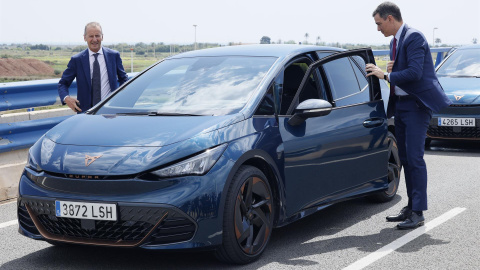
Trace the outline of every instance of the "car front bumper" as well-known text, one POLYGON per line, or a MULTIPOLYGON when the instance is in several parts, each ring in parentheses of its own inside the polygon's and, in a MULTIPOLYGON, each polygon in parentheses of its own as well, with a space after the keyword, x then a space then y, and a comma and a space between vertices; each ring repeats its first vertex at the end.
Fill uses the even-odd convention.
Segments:
POLYGON ((152 182, 135 179, 125 179, 113 181, 99 181, 72 179, 66 179, 44 173, 38 173, 26 168, 21 177, 19 186, 18 209, 19 232, 30 238, 49 241, 91 245, 133 247, 158 249, 213 248, 222 242, 222 216, 219 212, 220 196, 216 189, 217 181, 225 181, 228 170, 214 169, 229 166, 221 161, 206 175, 179 177, 152 182), (117 221, 90 220, 71 218, 57 217, 55 213, 55 204, 57 200, 78 202, 101 203, 112 203, 117 205, 117 221), (121 189, 115 188, 122 185, 121 189))
POLYGON ((439 114, 434 114, 430 122, 427 132, 427 137, 431 139, 440 139, 463 140, 480 140, 480 105, 476 106, 451 106, 443 110, 439 114), (439 118, 475 118, 475 126, 471 127, 459 126, 439 126, 438 122, 439 118))

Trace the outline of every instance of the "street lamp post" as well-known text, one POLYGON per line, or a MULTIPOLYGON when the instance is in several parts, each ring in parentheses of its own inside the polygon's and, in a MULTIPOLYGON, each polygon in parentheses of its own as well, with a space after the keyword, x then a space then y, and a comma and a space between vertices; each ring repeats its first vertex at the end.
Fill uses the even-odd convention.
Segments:
POLYGON ((196 37, 196 29, 197 25, 193 25, 195 29, 194 44, 194 50, 198 49, 197 48, 196 37))
POLYGON ((131 71, 133 74, 133 54, 134 48, 129 49, 131 50, 131 71))
POLYGON ((434 27, 433 30, 433 40, 432 47, 435 47, 435 30, 439 29, 436 27, 434 27))

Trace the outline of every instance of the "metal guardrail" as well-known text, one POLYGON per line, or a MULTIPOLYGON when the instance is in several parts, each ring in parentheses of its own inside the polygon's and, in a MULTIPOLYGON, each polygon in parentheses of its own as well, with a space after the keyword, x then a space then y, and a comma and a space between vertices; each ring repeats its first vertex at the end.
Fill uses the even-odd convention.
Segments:
MULTIPOLYGON (((46 80, 41 80, 20 82, 2 83, 0 85, 1 92, 0 93, 0 111, 12 110, 51 105, 61 104, 57 90, 59 79, 48 79, 46 80)), ((69 88, 70 95, 77 96, 77 84, 74 80, 69 88)))
MULTIPOLYGON (((4 83, 0 83, 0 111, 20 109, 61 104, 58 94, 58 83, 59 79, 48 79, 44 80, 4 83)), ((0 153, 28 148, 34 144, 41 136, 54 126, 71 116, 71 115, 66 116, 50 117, 50 118, 22 121, 11 123, 0 123, 0 153)), ((70 95, 77 96, 77 85, 75 79, 69 88, 70 95)), ((138 72, 128 73, 129 78, 133 78, 138 72)))
POLYGON ((17 122, 11 123, 0 124, 0 153, 22 149, 27 148, 31 146, 45 133, 56 125, 69 117, 70 116, 64 116, 41 119, 26 121, 17 122))
MULTIPOLYGON (((2 111, 60 104, 57 87, 58 79, 6 83, 0 83, 0 111, 2 111)), ((42 135, 54 126, 71 116, 62 116, 43 119, 24 121, 12 123, 4 123, 0 124, 0 153, 27 148, 34 144, 42 135)), ((437 66, 452 48, 432 48, 431 52, 437 53, 436 64, 437 66)), ((69 91, 72 96, 76 96, 77 92, 76 80, 70 86, 69 91)), ((374 56, 389 55, 389 50, 373 50, 374 56)), ((139 73, 128 73, 129 79, 139 73)))
MULTIPOLYGON (((430 51, 433 53, 437 53, 437 57, 435 63, 435 67, 437 67, 449 53, 454 48, 450 47, 445 47, 441 48, 430 48, 430 51)), ((390 51, 388 50, 374 50, 373 52, 374 56, 387 55, 389 55, 390 51)))

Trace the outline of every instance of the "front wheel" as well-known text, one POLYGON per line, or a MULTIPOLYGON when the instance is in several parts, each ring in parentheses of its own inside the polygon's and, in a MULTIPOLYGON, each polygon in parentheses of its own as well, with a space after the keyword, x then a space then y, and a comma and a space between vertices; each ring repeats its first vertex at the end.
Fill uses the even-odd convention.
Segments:
POLYGON ((229 263, 244 264, 249 263, 259 258, 263 252, 270 238, 273 227, 274 208, 271 189, 266 177, 260 170, 252 166, 241 166, 234 177, 227 193, 226 201, 223 220, 223 242, 215 254, 218 259, 229 263))
POLYGON ((397 142, 394 136, 391 132, 388 132, 387 137, 389 144, 388 157, 389 155, 388 166, 388 189, 382 191, 374 194, 370 196, 370 199, 377 202, 387 202, 392 200, 397 193, 400 179, 401 167, 401 162, 399 157, 398 150, 397 142))

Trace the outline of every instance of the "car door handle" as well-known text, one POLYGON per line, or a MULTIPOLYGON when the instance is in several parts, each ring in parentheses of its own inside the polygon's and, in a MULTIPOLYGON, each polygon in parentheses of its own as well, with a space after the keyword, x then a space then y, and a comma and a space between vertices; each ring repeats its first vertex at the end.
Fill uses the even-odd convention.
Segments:
POLYGON ((381 126, 384 122, 385 120, 382 118, 375 118, 371 119, 368 119, 363 122, 363 126, 367 128, 371 128, 381 126))

